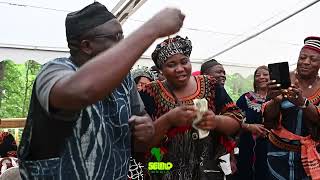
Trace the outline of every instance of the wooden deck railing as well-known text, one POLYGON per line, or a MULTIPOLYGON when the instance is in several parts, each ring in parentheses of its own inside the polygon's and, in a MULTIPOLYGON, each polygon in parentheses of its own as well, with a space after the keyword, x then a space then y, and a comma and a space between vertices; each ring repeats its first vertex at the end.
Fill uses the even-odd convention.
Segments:
POLYGON ((7 118, 3 119, 0 119, 0 128, 24 128, 26 120, 26 118, 7 118))

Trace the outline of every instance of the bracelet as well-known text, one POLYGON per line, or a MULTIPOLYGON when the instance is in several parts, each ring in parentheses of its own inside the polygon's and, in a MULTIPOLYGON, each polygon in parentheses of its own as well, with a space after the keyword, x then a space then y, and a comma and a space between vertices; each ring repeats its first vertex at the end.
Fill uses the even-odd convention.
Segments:
POLYGON ((242 127, 241 125, 242 129, 248 129, 250 126, 250 124, 244 123, 242 123, 242 127))
POLYGON ((246 120, 246 118, 243 118, 240 123, 241 128, 243 128, 245 124, 246 120))

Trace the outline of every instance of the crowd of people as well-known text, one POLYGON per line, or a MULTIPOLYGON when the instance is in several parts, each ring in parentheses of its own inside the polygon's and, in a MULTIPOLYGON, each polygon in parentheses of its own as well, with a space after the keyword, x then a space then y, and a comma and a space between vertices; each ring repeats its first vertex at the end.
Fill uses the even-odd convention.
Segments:
POLYGON ((154 80, 139 89, 140 95, 146 107, 147 113, 152 117, 156 131, 154 139, 150 142, 150 146, 155 145, 163 147, 169 152, 164 156, 166 161, 172 161, 180 166, 165 174, 148 174, 153 179, 221 179, 220 174, 227 179, 251 180, 288 179, 320 179, 319 133, 320 109, 320 88, 319 84, 320 50, 320 37, 306 37, 298 58, 296 70, 290 73, 290 77, 292 84, 288 89, 282 89, 280 84, 274 80, 270 79, 269 68, 264 65, 257 68, 254 73, 253 90, 245 93, 237 100, 235 105, 223 88, 226 80, 226 73, 222 64, 213 59, 203 63, 199 72, 191 73, 191 66, 189 58, 191 51, 191 41, 177 36, 158 44, 151 57, 166 80, 157 80, 156 75, 154 80), (192 99, 200 99, 205 97, 209 103, 209 110, 213 106, 214 122, 212 127, 205 115, 199 125, 203 130, 202 124, 207 123, 212 137, 211 142, 208 146, 214 149, 207 148, 210 153, 203 153, 204 140, 199 138, 198 142, 192 142, 194 129, 190 130, 192 122, 186 122, 175 124, 170 121, 171 116, 176 121, 185 119, 194 109, 188 109, 183 113, 174 109, 193 104, 192 99), (219 157, 226 153, 230 153, 231 174, 224 174, 219 164, 219 157), (241 123, 239 127, 222 119, 225 126, 232 129, 226 129, 218 125, 221 120, 218 115, 223 115, 230 112, 233 119, 241 123), (194 78, 198 88, 192 88, 191 84, 194 78), (210 101, 207 96, 214 94, 214 102, 210 101), (236 155, 234 151, 237 146, 239 151, 236 155), (207 163, 214 157, 213 164, 207 163), (171 115, 169 111, 173 111, 176 116, 171 115), (222 113, 221 109, 230 110, 222 113), (214 89, 208 90, 206 85, 214 89), (185 79, 185 85, 180 84, 185 79), (220 144, 222 151, 218 151, 220 144), (200 155, 210 154, 206 157, 200 155), (202 92, 206 92, 204 97, 202 92))
MULTIPOLYGON (((178 9, 168 8, 159 12, 126 38, 124 38, 122 27, 114 15, 103 5, 97 1, 80 10, 68 14, 65 21, 67 41, 71 57, 54 59, 45 64, 37 76, 33 87, 28 116, 17 153, 21 179, 29 180, 64 179, 91 180, 112 179, 188 180, 308 180, 320 180, 320 79, 318 75, 320 66, 320 37, 307 37, 298 57, 296 70, 290 73, 291 84, 290 88, 281 88, 281 84, 270 77, 268 66, 262 65, 255 70, 252 91, 246 92, 235 102, 231 99, 224 87, 227 80, 224 65, 213 59, 203 63, 199 73, 193 73, 190 58, 192 51, 192 41, 179 35, 169 38, 170 35, 178 33, 183 24, 185 15, 178 9), (132 67, 149 46, 161 37, 169 37, 156 46, 152 54, 154 64, 151 68, 141 67, 131 70, 132 67), (150 164, 154 162, 170 163, 164 167, 165 171, 150 171, 150 164), (207 102, 207 108, 203 113, 194 105, 195 99, 207 102), (138 163, 140 169, 135 176, 128 176, 132 166, 131 159, 138 163), (229 171, 223 168, 223 163, 229 164, 229 171), (155 146, 159 151, 156 155, 155 146), (230 158, 224 160, 225 155, 230 158)), ((0 145, 7 142, 1 140, 0 145)))
MULTIPOLYGON (((138 90, 145 105, 147 113, 151 116, 156 130, 154 138, 150 143, 149 147, 160 146, 168 152, 164 157, 165 161, 169 161, 179 165, 165 174, 145 174, 145 179, 227 179, 236 180, 305 179, 320 179, 319 136, 319 126, 320 90, 318 73, 320 65, 320 37, 309 37, 304 40, 304 45, 301 50, 298 59, 296 70, 290 74, 292 85, 287 89, 281 89, 281 85, 270 78, 268 66, 262 65, 254 71, 253 90, 245 93, 234 104, 223 87, 227 79, 223 65, 214 59, 204 62, 199 71, 191 73, 191 66, 189 58, 192 48, 190 39, 177 36, 167 39, 158 45, 151 56, 156 66, 159 70, 153 80, 138 90), (196 115, 188 117, 193 110, 189 105, 193 104, 192 99, 201 99, 206 98, 213 113, 215 123, 211 124, 205 115, 199 127, 210 130, 211 138, 202 139, 193 136, 192 121, 196 115), (224 154, 229 154, 231 172, 226 175, 219 164, 224 154), (241 123, 239 127, 222 119, 227 129, 218 125, 221 120, 220 115, 228 115, 241 123), (163 75, 165 79, 157 80, 157 74, 163 75), (192 88, 191 83, 195 80, 197 88, 192 88), (200 127, 205 123, 209 124, 208 128, 200 127), (210 100, 210 95, 214 95, 214 101, 210 100), (181 114, 180 107, 186 108, 181 114), (212 153, 204 152, 204 148, 205 149, 212 153), (221 109, 228 110, 221 113, 221 109), (233 151, 239 149, 238 154, 233 151), (178 82, 185 82, 183 85, 178 82), (187 122, 188 118, 192 122, 187 122), (208 144, 204 143, 208 139, 208 144), (205 154, 210 156, 201 156, 205 154)), ((140 74, 140 77, 149 77, 151 69, 144 68, 144 74, 140 74)), ((140 161, 145 163, 153 160, 149 159, 140 161)))

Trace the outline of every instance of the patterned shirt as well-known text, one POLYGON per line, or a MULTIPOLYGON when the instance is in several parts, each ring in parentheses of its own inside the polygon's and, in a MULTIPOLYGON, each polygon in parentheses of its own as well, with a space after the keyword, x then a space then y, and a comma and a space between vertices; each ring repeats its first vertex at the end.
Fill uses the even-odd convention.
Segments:
MULTIPOLYGON (((151 174, 152 179, 182 179, 187 180, 196 179, 200 179, 199 164, 205 170, 217 171, 221 170, 217 167, 218 163, 218 158, 226 152, 220 141, 221 135, 213 130, 208 137, 200 140, 194 137, 194 129, 190 126, 182 126, 172 128, 166 133, 164 140, 160 145, 162 150, 166 152, 163 156, 163 162, 172 162, 173 167, 167 174, 151 174)), ((208 102, 208 109, 212 110, 215 114, 220 114, 233 117, 239 121, 243 118, 239 108, 235 104, 228 95, 224 88, 216 83, 216 80, 208 76, 196 76, 190 78, 195 78, 197 85, 197 90, 190 96, 179 99, 181 104, 188 105, 193 105, 193 99, 200 99, 205 98, 208 102)), ((149 115, 155 120, 164 114, 173 109, 177 106, 175 100, 170 92, 165 87, 162 81, 156 81, 145 86, 140 93, 142 99, 149 115)), ((150 160, 155 162, 155 159, 150 160)))
MULTIPOLYGON (((242 131, 240 135, 239 148, 239 156, 237 164, 238 170, 239 179, 244 179, 251 180, 253 179, 266 180, 269 178, 267 169, 268 169, 267 162, 267 143, 268 143, 266 138, 258 137, 258 138, 250 132, 246 131, 242 131)), ((258 94, 252 91, 243 94, 237 101, 237 106, 243 111, 246 116, 246 124, 262 124, 262 105, 266 100, 258 94)))
POLYGON ((128 164, 131 153, 131 135, 128 120, 132 114, 141 114, 144 108, 139 95, 136 90, 132 79, 129 74, 118 87, 105 99, 88 106, 80 111, 72 113, 50 108, 49 105, 49 93, 53 85, 61 78, 75 73, 78 69, 73 62, 66 58, 60 58, 45 64, 38 76, 34 86, 30 105, 30 109, 18 153, 19 158, 21 161, 20 168, 23 179, 46 179, 47 176, 53 179, 66 179, 70 180, 75 179, 94 179, 98 180, 105 179, 127 179, 128 168, 128 164))
MULTIPOLYGON (((318 176, 319 164, 313 162, 319 162, 319 153, 316 153, 315 141, 319 141, 320 134, 320 130, 319 126, 315 123, 307 120, 304 115, 304 111, 300 108, 296 106, 288 100, 285 100, 281 102, 280 114, 281 112, 281 117, 278 121, 279 127, 273 131, 274 137, 281 140, 281 148, 279 144, 275 144, 274 140, 269 135, 269 140, 270 144, 268 150, 268 165, 271 178, 294 180, 297 179, 311 179, 311 177, 307 177, 306 171, 313 176, 318 176), (298 137, 306 137, 310 135, 314 142, 310 141, 307 137, 302 144, 302 141, 297 138, 290 138, 293 136, 289 134, 291 133, 298 137), (289 147, 290 146, 299 147, 300 151, 295 152, 295 151, 282 148, 283 147, 289 147), (279 130, 282 130, 283 134, 278 134, 279 130), (307 147, 308 151, 302 151, 302 149, 306 149, 307 147), (309 144, 304 142, 312 142, 309 144), (283 146, 284 143, 287 146, 283 146)), ((306 98, 317 108, 318 113, 320 113, 320 88, 312 95, 306 98)), ((263 107, 268 103, 270 103, 266 102, 263 107)), ((318 145, 318 151, 320 149, 318 145)))

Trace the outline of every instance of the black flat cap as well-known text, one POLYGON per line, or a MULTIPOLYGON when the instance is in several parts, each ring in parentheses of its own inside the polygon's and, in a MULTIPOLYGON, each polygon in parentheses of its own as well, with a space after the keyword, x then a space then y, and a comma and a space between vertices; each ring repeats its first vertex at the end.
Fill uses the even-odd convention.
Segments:
POLYGON ((66 29, 66 34, 67 40, 75 39, 79 36, 92 29, 95 27, 105 23, 106 22, 116 18, 105 6, 98 2, 95 2, 78 11, 72 12, 67 15, 65 23, 66 29))

